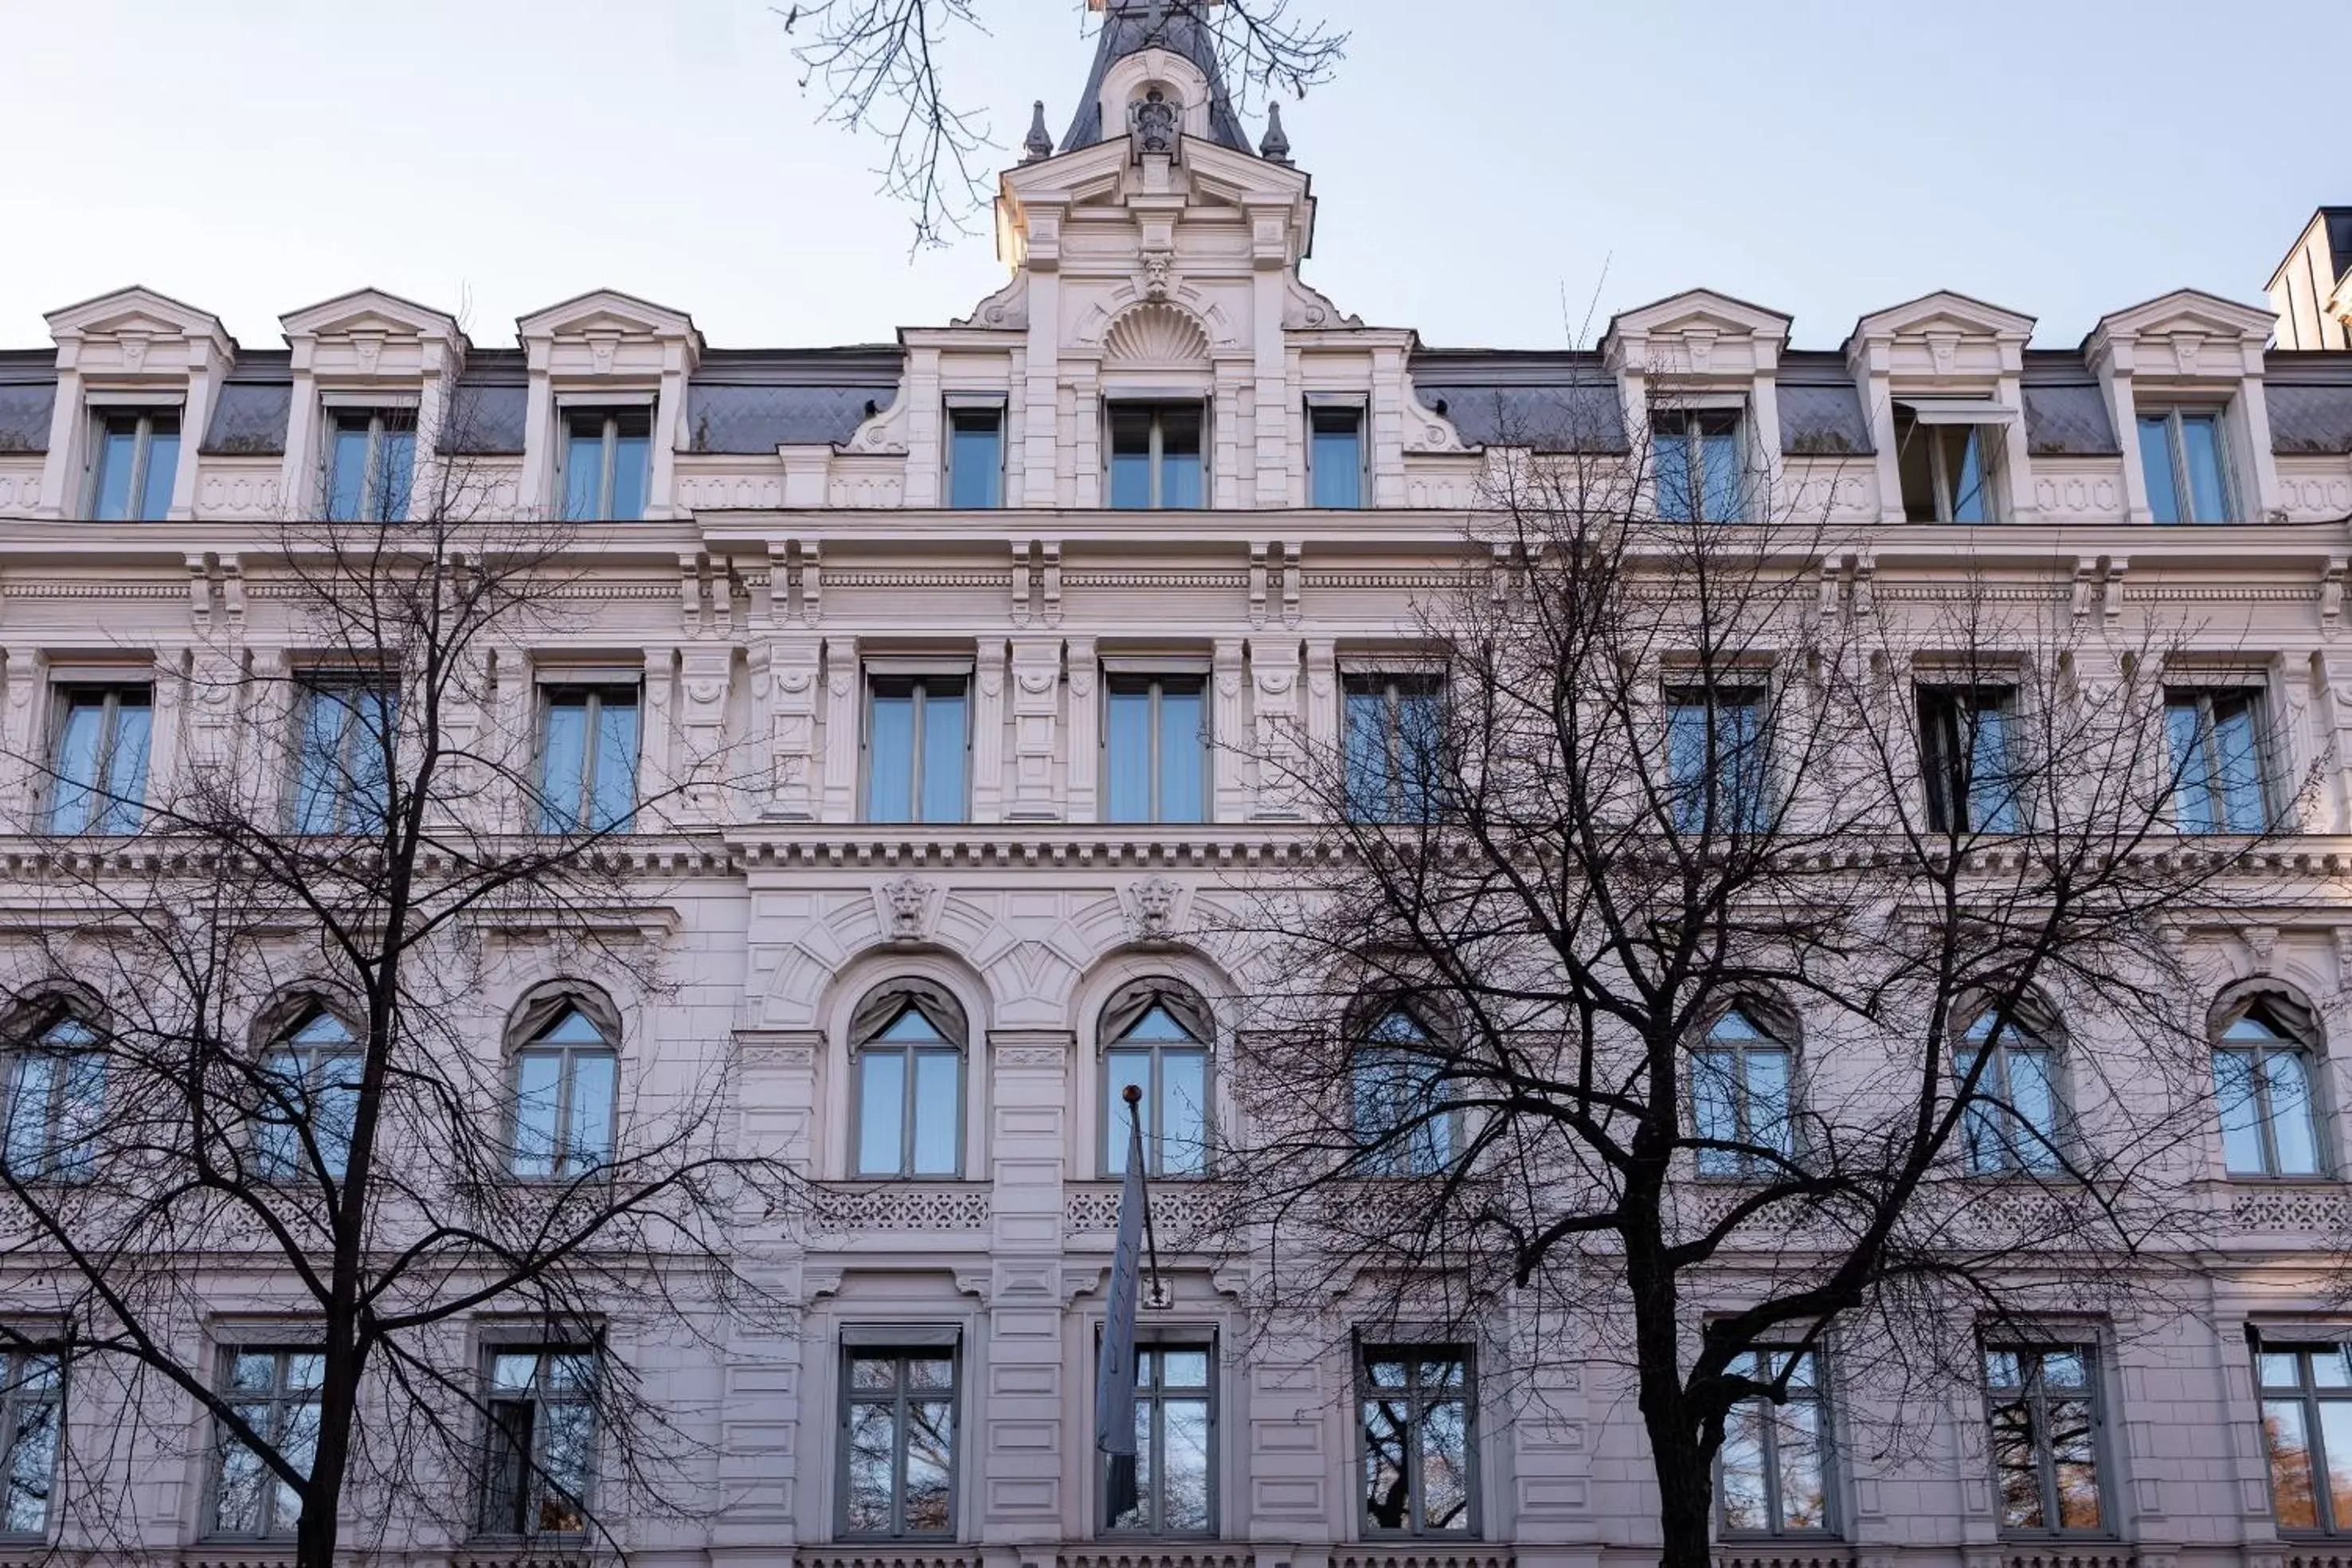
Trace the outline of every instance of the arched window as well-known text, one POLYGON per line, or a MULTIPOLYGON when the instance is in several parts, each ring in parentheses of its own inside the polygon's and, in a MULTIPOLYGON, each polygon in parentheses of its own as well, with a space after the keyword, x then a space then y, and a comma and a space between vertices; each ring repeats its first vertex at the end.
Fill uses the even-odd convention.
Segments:
POLYGON ((1124 1091, 1131 1083, 1142 1092, 1138 1109, 1148 1176, 1189 1176, 1202 1175, 1206 1166, 1209 1048, 1214 1033, 1213 1016, 1197 994, 1173 981, 1156 979, 1130 984, 1115 995, 1101 1015, 1098 1037, 1103 1043, 1104 1117, 1101 1140, 1103 1169, 1110 1176, 1124 1176, 1132 1139, 1124 1091))
POLYGON ((2251 991, 2216 1010, 2214 1079, 2226 1167, 2231 1175, 2282 1176, 2319 1176, 2322 1164, 2314 1101, 2312 1055, 2307 1043, 2315 1037, 2315 1019, 2307 1008, 2287 995, 2251 991))
POLYGON ((606 1165, 612 1158, 617 1060, 618 1019, 599 998, 582 992, 558 990, 544 994, 527 1006, 514 1029, 512 1162, 514 1175, 528 1177, 574 1177, 606 1165))
POLYGON ((1377 1013, 1355 1047, 1350 1066, 1354 1126, 1359 1151, 1355 1168, 1367 1175, 1421 1176, 1442 1172, 1455 1157, 1458 1144, 1457 1113, 1450 1103, 1442 1041, 1416 1015, 1400 1004, 1377 1013))
POLYGON ((873 1177, 953 1176, 961 1173, 965 1026, 962 1010, 943 988, 926 982, 901 980, 869 995, 852 1020, 850 1042, 856 1066, 854 1175, 873 1177))
POLYGON ((9 1175, 20 1180, 72 1180, 88 1178, 94 1166, 105 1106, 105 1061, 100 1031, 82 1017, 52 1005, 11 1055, 5 1140, 0 1145, 9 1175))
POLYGON ((1736 1177, 1768 1170, 1796 1154, 1791 1110, 1792 1052, 1787 1039, 1793 1032, 1785 1022, 1769 1030, 1758 1021, 1762 1010, 1751 1003, 1727 1009, 1710 1026, 1693 1054, 1691 1073, 1694 1130, 1702 1145, 1696 1150, 1696 1169, 1701 1176, 1736 1177))
POLYGON ((288 1182, 314 1169, 302 1131, 307 1125, 320 1172, 339 1180, 346 1168, 361 1085, 362 1054, 351 1030, 334 1011, 312 1002, 292 1015, 289 1026, 278 1031, 262 1061, 264 1101, 259 1113, 256 1152, 259 1173, 265 1180, 288 1182))
POLYGON ((2053 1028, 2032 1009, 2020 1009, 2022 1015, 1995 1032, 1992 1011, 1982 1012, 1964 1032, 1954 1058, 1955 1074, 1964 1084, 1972 1071, 1979 1073, 1963 1118, 1962 1134, 1968 1169, 1978 1176, 2051 1172, 2058 1166, 2059 1107, 2053 1028))

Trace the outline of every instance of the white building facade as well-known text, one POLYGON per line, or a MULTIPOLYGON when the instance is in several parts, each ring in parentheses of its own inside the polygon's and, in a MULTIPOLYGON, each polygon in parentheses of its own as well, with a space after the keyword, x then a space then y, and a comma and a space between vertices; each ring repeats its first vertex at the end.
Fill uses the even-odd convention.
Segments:
MULTIPOLYGON (((797 1161, 828 1196, 761 1264, 798 1309, 794 1332, 688 1351, 615 1304, 613 1343, 707 1441, 707 1519, 612 1525, 648 1563, 1297 1567, 1635 1563, 1655 1541, 1640 1421, 1609 1372, 1559 1378, 1535 1408, 1482 1404, 1476 1346, 1285 1350, 1248 1333, 1236 1281, 1197 1257, 1168 1259, 1173 1301, 1147 1316, 1158 1474, 1139 1516, 1108 1521, 1091 1429, 1092 1364, 1117 1209, 1111 1092, 1140 1073, 1162 1118, 1211 1113, 1237 982, 1183 938, 1239 869, 1279 849, 1301 809, 1251 755, 1343 743, 1354 695, 1423 667, 1407 605, 1451 579, 1488 475, 1515 451, 1623 451, 1664 396, 1834 526, 1827 591, 1887 601, 1973 565, 2039 584, 2092 625, 2126 625, 2137 602, 2198 605, 2231 652, 2234 687, 2283 719, 2282 778, 2319 768, 2326 784, 2268 925, 2201 935, 2228 972, 2302 999, 2277 1020, 2313 1091, 2249 1158, 2210 1139, 2212 1250, 2196 1312, 2156 1335, 2084 1324, 2075 1357, 1993 1363, 2002 1382, 1925 1416, 1933 1437, 1889 1459, 1842 1444, 1834 1360, 1822 1376, 1828 1461, 1769 1491, 1818 1490, 1820 1506, 1727 1504, 1723 1555, 1760 1563, 2332 1565, 2352 1548, 2352 1325, 2326 1249, 2345 1223, 2352 1122, 2337 1000, 2351 982, 2352 661, 2343 596, 2352 549, 2352 352, 2271 348, 2280 314, 2186 290, 2115 311, 2076 349, 2033 348, 2032 318, 1948 292, 1864 315, 1837 351, 1792 350, 1789 317, 1702 289, 1620 315, 1594 352, 1442 351, 1351 315, 1302 280, 1317 204, 1283 142, 1246 141, 1196 40, 1114 5, 1076 123, 1004 175, 997 214, 1010 280, 961 321, 906 329, 893 348, 715 349, 678 310, 603 291, 523 318, 518 350, 477 349, 443 312, 367 289, 286 315, 283 350, 247 350, 202 309, 135 287, 51 313, 51 346, 0 354, 0 634, 8 754, 65 744, 77 704, 149 715, 151 779, 202 740, 188 661, 223 623, 269 659, 265 544, 278 520, 430 461, 447 440, 510 512, 579 518, 583 616, 569 642, 516 651, 535 681, 631 715, 641 778, 686 778, 698 758, 749 754, 756 789, 688 791, 646 850, 675 993, 608 997, 623 1076, 729 1055, 740 1077, 740 1136, 797 1161), (1360 1382, 1402 1366, 1434 1453, 1401 1515, 1368 1497, 1360 1382), (2301 1501, 2278 1436, 2301 1421, 2324 1480, 2301 1501), (2046 1422, 2021 1462, 1994 1435, 2029 1404, 2046 1422)), ((268 1561, 268 1527, 223 1529, 205 1443, 143 1482, 136 1528, 156 1562, 268 1561)), ((558 1549, 485 1532, 416 1544, 415 1561, 504 1561, 558 1549)), ((0 785, 17 833, 55 827, 51 794, 26 769, 0 785)), ((0 1561, 32 1557, 65 1517, 27 1504, 0 1561)), ((1177 1228, 1200 1184, 1172 1159, 1157 1200, 1177 1228)), ((572 983, 551 960, 493 1009, 572 983)), ((240 1346, 226 1326, 205 1331, 224 1378, 240 1346)))

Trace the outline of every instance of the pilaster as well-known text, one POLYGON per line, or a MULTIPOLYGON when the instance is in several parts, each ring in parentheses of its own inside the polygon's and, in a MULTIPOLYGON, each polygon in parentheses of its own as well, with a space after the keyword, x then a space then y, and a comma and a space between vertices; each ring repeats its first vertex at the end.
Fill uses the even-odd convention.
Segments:
POLYGON ((1305 748, 1300 684, 1300 645, 1295 638, 1252 638, 1249 646, 1250 667, 1255 678, 1255 748, 1257 759, 1258 781, 1253 818, 1264 820, 1296 820, 1300 814, 1307 758, 1305 748))
POLYGON ((1063 641, 1057 633, 1049 637, 1014 637, 1011 648, 1011 690, 1014 742, 1013 791, 1005 815, 1013 821, 1052 821, 1064 816, 1055 799, 1054 767, 1062 681, 1063 641))
POLYGON ((824 821, 850 822, 859 819, 856 789, 862 737, 862 710, 858 643, 855 636, 828 636, 824 639, 825 723, 822 765, 824 821))
POLYGON ((981 638, 976 650, 971 749, 971 812, 974 822, 992 823, 1005 820, 1005 770, 1004 746, 1006 728, 1007 644, 1002 637, 981 638))
POLYGON ((1068 733, 1066 768, 1067 819, 1075 823, 1100 821, 1101 701, 1098 692, 1098 665, 1096 642, 1087 638, 1070 638, 1067 647, 1068 733))
POLYGON ((1248 710, 1244 685, 1248 676, 1243 639, 1221 637, 1213 644, 1212 665, 1211 724, 1213 801, 1211 820, 1221 822, 1243 821, 1251 814, 1246 764, 1251 747, 1248 731, 1248 710))
POLYGON ((1066 1431, 1067 1363, 1060 1278, 1068 1103, 1076 1037, 1065 1030, 998 1030, 988 1032, 991 1177, 993 1182, 986 1396, 968 1406, 977 1416, 982 1534, 989 1542, 1051 1542, 1065 1537, 1063 1453, 1090 1447, 1084 1433, 1066 1431))

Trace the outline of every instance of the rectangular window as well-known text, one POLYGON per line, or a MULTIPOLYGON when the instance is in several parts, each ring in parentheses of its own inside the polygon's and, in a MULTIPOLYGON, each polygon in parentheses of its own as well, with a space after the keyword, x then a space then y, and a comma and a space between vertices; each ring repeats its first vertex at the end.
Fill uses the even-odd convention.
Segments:
POLYGON ((962 1052, 917 1009, 910 1009, 857 1051, 858 1126, 856 1175, 870 1177, 951 1176, 960 1173, 962 1139, 962 1052))
POLYGON ((1988 1347, 1984 1353, 1990 1430, 2000 1526, 2004 1533, 2024 1535, 2106 1534, 2099 1459, 2100 1406, 2095 1347, 2085 1344, 1988 1347))
POLYGON ((1992 454, 2000 450, 2000 427, 1921 421, 1908 405, 1897 402, 1894 412, 1901 497, 1908 522, 1980 524, 1997 520, 1991 476, 1992 454))
POLYGON ((1941 833, 2012 833, 2021 830, 2024 780, 2013 753, 2013 693, 2006 686, 1921 686, 1916 692, 1930 830, 1941 833))
POLYGON ((2012 1026, 2004 1029, 1984 1061, 1993 1020, 1989 1013, 1968 1030, 1955 1058, 1955 1073, 1963 1082, 1977 1072, 1973 1096, 1964 1116, 1963 1139, 1969 1173, 1987 1176, 2052 1172, 2057 1168, 2058 1099, 2054 1054, 2045 1042, 2012 1026))
POLYGON ((324 497, 326 517, 333 521, 404 521, 409 512, 415 435, 415 415, 405 410, 336 411, 331 423, 324 497))
POLYGON ((54 1353, 18 1350, 0 1360, 0 1485, 5 1485, 5 1499, 0 1499, 0 1535, 15 1538, 37 1538, 46 1534, 59 1456, 63 1382, 60 1359, 54 1353))
POLYGON ((1683 832, 1749 833, 1766 831, 1769 819, 1766 694, 1757 688, 1669 689, 1666 693, 1670 805, 1675 827, 1683 832))
MULTIPOLYGON (((308 1473, 318 1438, 324 1354, 310 1349, 236 1347, 224 1350, 223 1400, 257 1437, 297 1469, 308 1473)), ((300 1515, 301 1500, 224 1421, 216 1424, 213 1460, 212 1535, 247 1539, 291 1539, 300 1515)))
POLYGON ((61 688, 48 828, 56 834, 136 832, 142 819, 151 731, 152 688, 146 685, 79 685, 61 688))
POLYGON ((1311 504, 1318 508, 1359 508, 1363 506, 1365 457, 1363 433, 1365 415, 1363 408, 1317 405, 1309 407, 1311 504))
POLYGON ((2321 1173, 2320 1144, 2315 1110, 2311 1056, 2257 1008, 2235 1019, 2223 1030, 2214 1053, 2215 1092, 2227 1171, 2233 1176, 2302 1177, 2321 1173))
POLYGON ((106 413, 98 421, 90 481, 89 515, 96 520, 160 520, 170 511, 180 446, 180 413, 175 410, 123 410, 106 413))
POLYGON ((948 409, 949 451, 949 506, 961 509, 992 509, 1002 505, 1004 456, 1004 413, 1003 408, 960 406, 948 409))
POLYGON ((566 437, 563 454, 564 517, 574 521, 632 520, 642 518, 648 497, 652 411, 642 407, 574 412, 565 416, 566 437))
POLYGON ((389 804, 392 760, 396 751, 396 695, 385 685, 366 677, 313 676, 299 681, 299 737, 292 815, 294 831, 302 833, 372 833, 382 831, 389 804))
POLYGON ((1360 1349, 1358 1373, 1363 1523, 1367 1535, 1470 1539, 1476 1531, 1473 1464, 1474 1396, 1471 1352, 1459 1345, 1366 1345, 1360 1349))
POLYGON ((66 1016, 11 1054, 4 1155, 8 1173, 19 1180, 85 1180, 93 1171, 106 1109, 106 1059, 98 1034, 79 1019, 66 1016))
POLYGON ((1353 674, 1344 677, 1346 800, 1350 818, 1362 822, 1428 821, 1444 764, 1445 683, 1441 674, 1353 674))
POLYGON ((258 1174, 268 1181, 295 1181, 318 1170, 337 1180, 344 1174, 362 1092, 362 1058, 346 1026, 333 1014, 321 1009, 274 1044, 263 1061, 263 1091, 256 1152, 258 1174))
POLYGON ((1662 520, 1675 522, 1733 522, 1743 517, 1741 418, 1735 409, 1654 413, 1653 419, 1657 515, 1662 520))
POLYGON ((845 1354, 840 1535, 846 1539, 946 1539, 953 1536, 956 1477, 957 1359, 950 1345, 891 1350, 854 1345, 845 1354))
POLYGON ((2288 1343, 2263 1339, 2255 1348, 2263 1432, 2275 1527, 2283 1534, 2352 1535, 2352 1356, 2341 1343, 2288 1343))
POLYGON ((1207 1144, 1207 1050, 1163 1007, 1154 1005, 1104 1051, 1103 1151, 1105 1175, 1123 1176, 1132 1142, 1130 1122, 1139 1122, 1148 1176, 1186 1177, 1203 1174, 1207 1144), (1124 1100, 1124 1090, 1132 1084, 1141 1094, 1132 1116, 1124 1100))
POLYGON ((628 831, 633 824, 639 744, 639 693, 635 685, 548 686, 543 698, 539 828, 544 833, 628 831))
POLYGON ((2232 520, 2226 447, 2221 410, 2193 407, 2140 411, 2137 423, 2151 515, 2157 523, 2221 523, 2232 520))
POLYGON ((1730 1178, 1774 1171, 1796 1155, 1795 1124, 1791 1115, 1792 1052, 1760 1029, 1742 1009, 1732 1009, 1715 1020, 1692 1055, 1692 1099, 1695 1133, 1706 1144, 1696 1152, 1696 1169, 1700 1176, 1730 1178))
POLYGON ((1204 677, 1112 674, 1105 682, 1107 711, 1104 737, 1107 820, 1115 822, 1199 822, 1204 821, 1208 767, 1206 684, 1204 677))
POLYGON ((2260 690, 2251 687, 2167 688, 2166 726, 2171 754, 2175 826, 2183 833, 2257 833, 2270 826, 2269 799, 2264 767, 2263 707, 2260 690))
POLYGON ((1104 1528, 1106 1532, 1159 1538, 1213 1533, 1214 1344, 1163 1342, 1136 1347, 1136 1490, 1131 1507, 1108 1493, 1107 1459, 1097 1468, 1105 1477, 1104 1528))
POLYGON ((1115 402, 1109 405, 1109 507, 1114 509, 1162 509, 1198 508, 1204 505, 1204 405, 1198 403, 1115 402))
POLYGON ((1784 1387, 1785 1396, 1779 1401, 1761 1392, 1735 1402, 1727 1415, 1717 1466, 1717 1498, 1723 1533, 1764 1536, 1822 1536, 1832 1532, 1827 1467, 1830 1444, 1819 1357, 1814 1353, 1765 1348, 1735 1358, 1729 1372, 1764 1387, 1784 1387))
POLYGON ((478 1530, 484 1536, 511 1537, 583 1534, 586 1531, 596 1443, 596 1352, 583 1347, 498 1347, 488 1354, 484 1465, 478 1530))
POLYGON ((968 678, 961 675, 877 676, 869 679, 867 821, 875 822, 961 822, 967 817, 968 678))

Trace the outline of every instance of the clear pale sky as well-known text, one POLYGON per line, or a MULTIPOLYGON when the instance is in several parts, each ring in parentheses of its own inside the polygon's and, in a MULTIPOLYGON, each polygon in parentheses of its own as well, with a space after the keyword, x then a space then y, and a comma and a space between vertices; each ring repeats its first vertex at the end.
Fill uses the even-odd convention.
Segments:
MULTIPOLYGON (((2352 201, 2342 0, 2283 0, 2234 11, 2193 0, 1302 0, 1355 35, 1337 80, 1286 110, 1286 128, 1322 205, 1309 280, 1373 324, 1416 327, 1432 345, 1564 347, 1612 311, 1702 284, 1793 314, 1798 346, 1833 347, 1864 311, 1948 287, 2039 317, 2039 346, 2071 346, 2102 313, 2186 284, 2259 304, 2269 274, 2315 204, 2352 201)), ((279 348, 278 315, 369 283, 459 313, 478 344, 510 343, 516 316, 604 285, 688 310, 714 346, 866 342, 962 313, 1003 279, 987 223, 950 249, 909 255, 908 214, 877 193, 877 145, 816 123, 779 18, 761 0, 404 0, 396 5, 288 0, 0 0, 0 46, 14 145, 0 205, 0 347, 45 345, 44 311, 137 281, 215 312, 247 348, 279 348)), ((995 34, 955 51, 961 87, 1013 149, 1039 96, 1058 138, 1091 58, 1076 0, 984 0, 995 34)))

